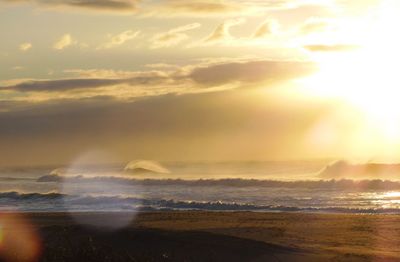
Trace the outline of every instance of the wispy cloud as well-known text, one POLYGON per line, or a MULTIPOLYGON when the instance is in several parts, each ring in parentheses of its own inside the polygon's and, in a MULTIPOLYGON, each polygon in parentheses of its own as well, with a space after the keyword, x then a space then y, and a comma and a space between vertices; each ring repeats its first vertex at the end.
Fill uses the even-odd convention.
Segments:
POLYGON ((240 19, 230 19, 225 21, 216 28, 207 38, 202 41, 205 43, 213 43, 223 41, 230 40, 233 38, 232 37, 230 33, 230 29, 235 26, 237 26, 243 24, 246 20, 242 18, 238 18, 240 19))
POLYGON ((24 52, 25 52, 31 49, 33 45, 31 43, 27 42, 25 43, 20 44, 19 49, 20 50, 24 52))
POLYGON ((308 19, 300 26, 299 31, 300 33, 305 35, 309 34, 325 32, 327 31, 334 30, 336 27, 332 20, 333 19, 327 19, 315 17, 311 17, 313 18, 308 19))
POLYGON ((57 50, 62 50, 70 46, 77 44, 77 41, 73 39, 71 35, 69 34, 64 34, 63 36, 54 43, 53 48, 57 50))
POLYGON ((161 33, 154 36, 151 40, 152 44, 151 46, 153 49, 165 47, 170 47, 178 44, 189 38, 189 37, 185 32, 198 28, 202 25, 198 23, 193 23, 191 24, 190 24, 172 29, 167 32, 161 33))
POLYGON ((158 5, 154 6, 152 11, 149 12, 153 15, 171 16, 182 15, 218 15, 230 13, 237 13, 243 10, 244 7, 239 4, 228 1, 216 1, 204 0, 188 1, 174 0, 170 0, 158 5))
POLYGON ((236 26, 240 26, 246 22, 246 18, 238 18, 234 19, 230 19, 226 20, 215 28, 210 35, 201 40, 187 45, 190 47, 207 46, 213 46, 246 47, 262 47, 285 48, 285 44, 281 44, 289 38, 287 32, 281 31, 279 22, 274 19, 269 19, 263 22, 251 32, 247 35, 243 36, 236 36, 231 33, 231 29, 236 26))
POLYGON ((48 9, 64 11, 67 9, 78 10, 86 10, 104 13, 111 12, 115 14, 129 14, 136 13, 146 16, 174 17, 179 16, 221 16, 225 17, 244 16, 265 15, 265 12, 276 10, 293 9, 303 5, 310 6, 326 6, 331 7, 336 0, 245 0, 241 1, 231 0, 193 0, 189 1, 179 0, 147 1, 137 0, 0 0, 0 2, 12 4, 33 4, 48 9))
POLYGON ((279 29, 279 23, 275 20, 269 19, 261 24, 256 30, 253 35, 253 38, 264 38, 273 35, 277 33, 279 29))
POLYGON ((0 0, 0 2, 19 4, 34 4, 41 5, 49 7, 64 7, 78 9, 83 9, 95 11, 108 12, 120 12, 124 13, 129 12, 135 12, 137 8, 137 4, 140 0, 0 0))
POLYGON ((292 9, 302 5, 325 5, 327 1, 297 0, 296 1, 290 0, 246 0, 242 1, 228 0, 195 0, 191 1, 175 0, 170 0, 164 1, 155 2, 155 4, 144 5, 143 10, 144 15, 151 16, 171 17, 178 16, 223 16, 223 17, 244 16, 265 15, 265 12, 273 10, 288 9, 292 9))
POLYGON ((133 39, 137 37, 140 33, 140 31, 136 31, 128 30, 116 35, 109 35, 109 41, 97 47, 98 50, 105 49, 109 49, 118 46, 122 45, 128 41, 133 39))
POLYGON ((347 51, 351 51, 359 48, 361 47, 356 45, 342 44, 338 44, 336 45, 308 45, 304 46, 304 48, 310 51, 315 52, 334 52, 347 51))

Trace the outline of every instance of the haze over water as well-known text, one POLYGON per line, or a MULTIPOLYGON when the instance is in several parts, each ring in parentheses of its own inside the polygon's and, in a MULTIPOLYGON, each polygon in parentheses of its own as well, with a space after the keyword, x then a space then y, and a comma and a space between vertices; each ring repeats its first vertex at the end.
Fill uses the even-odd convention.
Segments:
POLYGON ((332 180, 321 177, 328 161, 264 162, 186 163, 167 163, 163 164, 147 161, 139 161, 129 165, 131 170, 117 165, 96 167, 62 168, 55 169, 43 168, 3 169, 0 173, 0 209, 5 210, 32 211, 123 211, 154 210, 203 210, 226 211, 240 210, 259 211, 328 212, 373 213, 400 213, 400 182, 377 180, 332 180))

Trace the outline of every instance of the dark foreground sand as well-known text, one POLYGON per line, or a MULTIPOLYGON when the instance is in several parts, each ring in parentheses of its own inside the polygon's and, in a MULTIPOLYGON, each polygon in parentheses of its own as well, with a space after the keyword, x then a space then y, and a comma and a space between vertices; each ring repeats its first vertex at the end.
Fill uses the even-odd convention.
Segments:
MULTIPOLYGON (((7 240, 6 234, 22 235, 31 229, 35 230, 37 244, 41 248, 36 255, 39 261, 311 261, 400 261, 400 215, 364 215, 279 213, 219 212, 161 212, 159 213, 140 213, 127 228, 115 231, 106 231, 79 225, 67 214, 51 213, 26 214, 20 219, 11 219, 7 226, 3 226, 4 236, 3 243, 7 240)), ((126 215, 122 214, 98 214, 81 213, 78 218, 88 221, 115 221, 126 215)), ((21 253, 26 245, 19 240, 13 242, 18 248, 12 247, 4 258, 9 261, 18 258, 24 258, 21 253)), ((0 240, 0 252, 5 252, 0 240)))

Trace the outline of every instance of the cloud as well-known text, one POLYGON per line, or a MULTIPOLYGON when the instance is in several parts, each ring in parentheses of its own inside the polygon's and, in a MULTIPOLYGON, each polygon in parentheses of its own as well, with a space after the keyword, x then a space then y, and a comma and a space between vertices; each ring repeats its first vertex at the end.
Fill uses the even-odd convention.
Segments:
POLYGON ((253 35, 253 38, 264 38, 273 35, 277 33, 279 29, 279 23, 275 20, 268 20, 264 22, 256 29, 256 30, 253 35))
POLYGON ((172 64, 164 63, 155 63, 153 64, 149 64, 145 65, 145 67, 155 69, 162 69, 167 71, 171 71, 176 70, 180 68, 180 66, 172 64))
POLYGON ((24 52, 25 52, 31 49, 32 48, 32 44, 28 42, 24 43, 23 43, 19 46, 19 50, 23 51, 24 52))
POLYGON ((300 26, 299 31, 301 34, 305 35, 309 34, 325 32, 328 31, 333 30, 336 28, 332 20, 328 19, 313 17, 309 19, 308 19, 300 26))
POLYGON ((128 30, 116 35, 110 35, 109 38, 110 38, 109 42, 107 42, 101 45, 96 49, 98 50, 105 49, 109 49, 114 47, 122 45, 126 42, 135 38, 140 34, 140 31, 136 31, 128 30))
POLYGON ((198 28, 202 25, 198 23, 194 23, 190 24, 172 29, 167 32, 158 34, 154 36, 151 40, 152 44, 151 47, 154 49, 174 46, 182 42, 187 39, 188 39, 188 35, 184 33, 186 32, 198 28))
POLYGON ((205 0, 189 1, 175 0, 171 0, 156 7, 156 11, 153 11, 153 14, 160 14, 169 16, 178 15, 210 15, 232 13, 237 13, 243 10, 244 6, 236 3, 225 1, 209 1, 205 0))
POLYGON ((120 85, 124 84, 132 86, 143 85, 147 85, 154 84, 164 79, 162 76, 155 76, 151 77, 149 76, 147 77, 117 78, 116 79, 110 78, 84 78, 52 80, 47 80, 29 81, 21 83, 11 86, 1 87, 0 89, 5 90, 14 90, 22 92, 63 92, 83 89, 104 88, 104 87, 120 85))
POLYGON ((181 16, 201 16, 199 17, 208 16, 228 17, 239 16, 263 16, 266 12, 270 11, 286 9, 292 9, 302 5, 321 5, 321 1, 301 0, 245 0, 241 1, 229 0, 193 0, 189 1, 181 0, 164 0, 143 7, 143 13, 148 16, 174 17, 181 16))
POLYGON ((123 82, 123 80, 103 79, 64 79, 60 80, 54 80, 30 81, 15 85, 11 87, 6 87, 2 89, 9 89, 16 90, 22 92, 44 92, 42 91, 50 92, 71 91, 69 90, 103 87, 119 84, 123 82))
POLYGON ((77 9, 83 9, 102 12, 120 12, 124 13, 129 12, 135 12, 137 4, 140 0, 0 0, 0 2, 21 4, 21 3, 42 5, 49 7, 67 7, 77 9))
POLYGON ((57 50, 62 50, 70 46, 78 44, 77 43, 77 41, 73 39, 71 35, 69 34, 64 34, 61 38, 54 43, 53 48, 57 50))
POLYGON ((293 0, 245 0, 241 1, 231 0, 171 0, 153 1, 131 0, 0 0, 0 3, 23 4, 34 4, 47 9, 51 8, 57 10, 65 11, 65 9, 87 10, 101 13, 108 12, 123 14, 127 14, 138 13, 147 16, 173 17, 180 16, 198 16, 202 17, 207 16, 228 17, 239 16, 263 16, 266 12, 271 11, 289 9, 293 9, 304 5, 327 6, 331 6, 333 1, 293 0))
POLYGON ((83 78, 107 78, 114 79, 123 78, 146 77, 152 77, 156 75, 161 75, 160 72, 156 71, 126 71, 122 70, 102 69, 69 69, 62 71, 67 74, 71 74, 76 77, 83 78))
POLYGON ((304 48, 310 51, 315 52, 334 52, 347 51, 351 51, 359 48, 359 46, 355 45, 342 44, 338 44, 336 45, 308 45, 304 46, 304 48))
POLYGON ((240 19, 230 19, 225 21, 216 28, 207 38, 202 41, 205 43, 212 43, 224 41, 232 39, 232 37, 230 33, 230 28, 244 23, 246 20, 242 18, 238 18, 240 19))
POLYGON ((293 47, 289 44, 293 37, 290 31, 286 31, 280 30, 280 25, 278 21, 274 19, 267 19, 255 28, 254 32, 244 36, 236 36, 231 33, 231 28, 242 24, 246 22, 246 18, 239 18, 235 19, 228 19, 216 27, 210 35, 199 41, 190 43, 187 47, 202 47, 215 46, 238 47, 250 47, 279 49, 283 50, 289 48, 293 51, 293 47))
POLYGON ((315 64, 308 62, 284 61, 262 60, 260 61, 235 62, 219 64, 196 68, 190 73, 190 77, 197 83, 203 86, 208 86, 219 85, 236 82, 239 82, 243 84, 258 84, 266 82, 272 82, 289 80, 301 77, 311 73, 315 71, 315 64))
POLYGON ((261 60, 236 61, 232 60, 218 63, 208 62, 180 67, 162 68, 157 71, 152 70, 139 72, 104 70, 70 70, 66 72, 75 74, 75 77, 51 80, 28 80, 14 81, 0 87, 0 92, 10 92, 25 93, 16 97, 17 100, 32 100, 41 101, 68 98, 107 96, 124 99, 147 96, 156 96, 173 93, 178 94, 207 92, 233 88, 260 87, 269 87, 276 83, 288 81, 302 77, 314 71, 314 64, 309 62, 287 61, 261 60))

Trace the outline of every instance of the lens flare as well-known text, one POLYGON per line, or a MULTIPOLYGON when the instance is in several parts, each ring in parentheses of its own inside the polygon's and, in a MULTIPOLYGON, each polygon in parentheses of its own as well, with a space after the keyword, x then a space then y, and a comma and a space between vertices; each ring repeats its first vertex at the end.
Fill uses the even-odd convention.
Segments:
POLYGON ((20 214, 16 214, 2 213, 0 216, 0 258, 5 261, 24 261, 29 262, 38 261, 39 257, 41 253, 41 242, 39 237, 32 224, 20 214))
POLYGON ((106 152, 98 151, 90 151, 78 157, 66 170, 63 175, 62 184, 62 192, 64 195, 64 205, 74 219, 80 224, 95 227, 98 229, 107 231, 120 229, 129 225, 136 215, 138 206, 137 201, 134 205, 125 200, 129 197, 132 198, 137 190, 132 184, 126 185, 118 179, 124 176, 123 170, 120 166, 114 164, 119 162, 115 156, 106 152))

